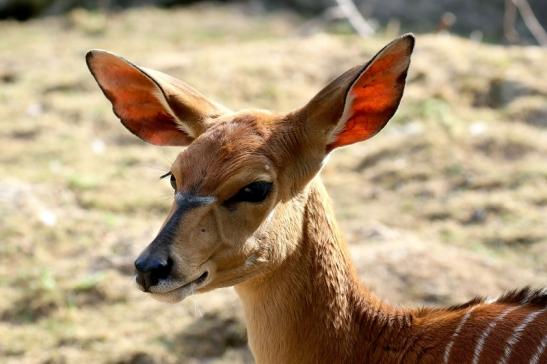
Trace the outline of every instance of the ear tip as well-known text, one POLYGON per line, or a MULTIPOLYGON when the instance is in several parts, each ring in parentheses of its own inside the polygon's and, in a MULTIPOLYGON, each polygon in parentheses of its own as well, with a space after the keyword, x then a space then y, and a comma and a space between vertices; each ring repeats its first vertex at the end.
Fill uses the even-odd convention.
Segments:
POLYGON ((108 53, 107 51, 100 49, 91 49, 86 52, 86 58, 91 58, 102 53, 108 53))
POLYGON ((98 58, 119 58, 119 57, 112 53, 101 49, 92 49, 87 51, 85 56, 86 62, 90 67, 92 65, 90 64, 98 58))
POLYGON ((94 49, 90 50, 88 50, 85 55, 85 59, 87 64, 89 65, 95 55, 96 50, 94 49))
POLYGON ((98 56, 105 51, 103 51, 98 49, 91 49, 86 52, 85 58, 87 66, 90 68, 92 67, 93 63, 97 56, 98 56))
POLYGON ((408 47, 410 52, 412 52, 414 48, 416 40, 416 38, 414 34, 412 33, 404 33, 398 40, 406 43, 408 47))

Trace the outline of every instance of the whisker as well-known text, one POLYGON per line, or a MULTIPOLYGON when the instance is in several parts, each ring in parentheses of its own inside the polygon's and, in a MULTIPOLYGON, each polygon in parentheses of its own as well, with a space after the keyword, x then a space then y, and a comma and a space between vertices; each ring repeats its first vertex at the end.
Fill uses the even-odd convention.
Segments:
MULTIPOLYGON (((193 305, 194 309, 194 316, 200 318, 204 317, 203 316, 203 313, 199 306, 194 298, 195 297, 190 297, 190 299, 193 305)), ((193 291, 192 293, 194 293, 193 291)))

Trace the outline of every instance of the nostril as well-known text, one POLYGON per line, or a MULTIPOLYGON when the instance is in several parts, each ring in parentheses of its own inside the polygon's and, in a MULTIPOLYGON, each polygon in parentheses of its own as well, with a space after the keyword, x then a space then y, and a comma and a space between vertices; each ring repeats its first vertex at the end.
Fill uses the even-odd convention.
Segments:
POLYGON ((158 279, 164 279, 168 277, 171 272, 171 271, 173 264, 173 260, 169 257, 167 260, 167 262, 163 263, 156 268, 154 272, 158 279))
POLYGON ((151 287, 158 284, 159 280, 167 278, 171 272, 173 261, 169 256, 166 260, 159 257, 149 256, 144 257, 139 257, 135 262, 135 266, 137 273, 137 282, 147 291, 151 287))

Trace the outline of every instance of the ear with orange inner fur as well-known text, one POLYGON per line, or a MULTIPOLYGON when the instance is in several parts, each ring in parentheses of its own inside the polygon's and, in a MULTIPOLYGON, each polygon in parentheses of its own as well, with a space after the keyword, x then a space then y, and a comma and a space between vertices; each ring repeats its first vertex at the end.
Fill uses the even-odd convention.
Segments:
POLYGON ((87 53, 86 60, 88 67, 105 95, 113 105, 113 110, 127 129, 143 140, 152 144, 161 145, 188 145, 207 128, 207 121, 226 112, 226 108, 209 100, 189 86, 178 80, 160 72, 139 67, 120 57, 108 52, 99 50, 92 50, 87 53))
POLYGON ((393 41, 376 54, 366 65, 352 68, 332 82, 320 92, 301 110, 308 121, 309 129, 321 130, 320 134, 326 145, 327 153, 335 148, 351 144, 368 139, 380 131, 394 114, 400 102, 404 89, 406 77, 415 40, 413 35, 407 34, 393 41))

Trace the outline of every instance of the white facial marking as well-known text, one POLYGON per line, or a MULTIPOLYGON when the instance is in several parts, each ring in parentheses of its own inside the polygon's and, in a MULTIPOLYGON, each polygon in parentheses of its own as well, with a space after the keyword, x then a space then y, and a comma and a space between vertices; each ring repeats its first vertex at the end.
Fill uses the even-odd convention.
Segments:
POLYGON ((509 338, 505 347, 503 356, 499 362, 499 364, 507 364, 512 351, 513 347, 518 341, 522 335, 522 334, 527 326, 536 319, 536 317, 543 313, 543 312, 547 311, 547 309, 542 309, 542 310, 531 312, 521 323, 521 324, 516 327, 513 333, 510 338, 509 338))
POLYGON ((539 364, 539 361, 547 345, 547 333, 543 338, 541 342, 536 350, 536 351, 532 357, 530 364, 539 364))
POLYGON ((470 308, 462 318, 459 324, 450 339, 449 343, 448 343, 444 353, 443 359, 443 363, 447 364, 450 356, 451 349, 456 339, 463 327, 466 322, 469 318, 472 313, 478 306, 478 305, 470 308))
POLYGON ((268 214, 265 220, 266 224, 270 224, 272 222, 275 212, 275 206, 268 214))
POLYGON ((520 306, 514 306, 506 309, 498 316, 492 321, 489 324, 485 329, 479 338, 476 345, 473 356, 472 364, 478 364, 479 362, 480 355, 482 351, 485 342, 488 337, 499 321, 503 319, 510 313, 520 306))

